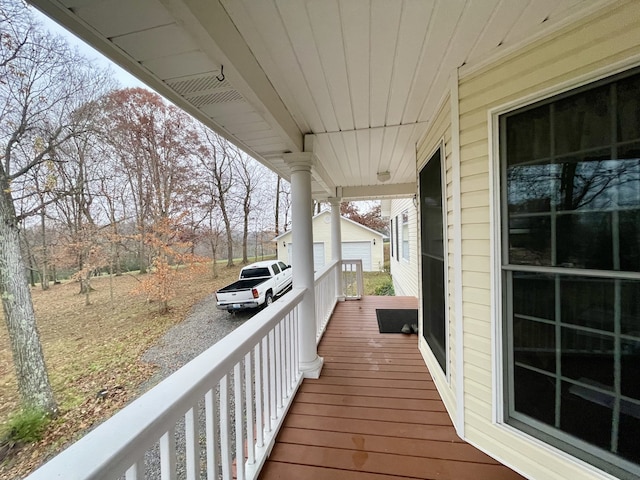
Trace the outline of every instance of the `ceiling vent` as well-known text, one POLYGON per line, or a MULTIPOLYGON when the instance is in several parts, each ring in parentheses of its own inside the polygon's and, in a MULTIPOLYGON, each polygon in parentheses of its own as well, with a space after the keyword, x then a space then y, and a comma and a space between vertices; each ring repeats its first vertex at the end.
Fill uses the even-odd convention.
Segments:
POLYGON ((234 90, 225 91, 207 94, 198 96, 188 97, 188 101, 195 106, 199 108, 208 105, 240 101, 244 100, 240 93, 234 90))
POLYGON ((215 72, 209 72, 208 74, 195 77, 171 80, 166 82, 169 87, 189 101, 193 105, 199 108, 209 105, 241 101, 244 100, 241 94, 233 88, 231 84, 225 79, 221 81, 216 78, 215 72))
POLYGON ((222 89, 232 89, 231 84, 226 79, 221 82, 217 80, 213 71, 203 76, 193 77, 188 79, 167 81, 166 83, 175 91, 181 95, 187 95, 197 93, 207 92, 211 90, 222 89))

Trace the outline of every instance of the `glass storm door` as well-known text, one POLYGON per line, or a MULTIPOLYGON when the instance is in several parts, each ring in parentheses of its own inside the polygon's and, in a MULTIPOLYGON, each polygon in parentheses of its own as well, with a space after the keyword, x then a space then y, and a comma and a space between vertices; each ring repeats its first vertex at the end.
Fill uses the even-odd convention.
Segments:
POLYGON ((444 257, 443 213, 441 163, 441 149, 437 150, 420 172, 419 178, 420 184, 420 199, 421 205, 420 212, 421 244, 423 335, 441 367, 446 373, 446 330, 445 326, 444 257))

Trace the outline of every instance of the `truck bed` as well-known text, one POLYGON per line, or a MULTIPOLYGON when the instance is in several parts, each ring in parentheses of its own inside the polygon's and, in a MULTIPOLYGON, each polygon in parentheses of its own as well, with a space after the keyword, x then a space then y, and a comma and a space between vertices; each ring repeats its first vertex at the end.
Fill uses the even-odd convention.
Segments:
POLYGON ((227 293, 236 292, 242 290, 250 289, 258 285, 268 279, 261 277, 259 278, 255 278, 245 279, 239 280, 217 291, 223 293, 227 293))

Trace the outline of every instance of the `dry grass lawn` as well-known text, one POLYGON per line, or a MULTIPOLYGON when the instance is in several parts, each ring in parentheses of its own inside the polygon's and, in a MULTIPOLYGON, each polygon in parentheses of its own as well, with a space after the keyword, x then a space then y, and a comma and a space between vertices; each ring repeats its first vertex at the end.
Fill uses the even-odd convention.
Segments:
MULTIPOLYGON (((158 314, 158 304, 147 303, 144 297, 130 295, 131 290, 138 284, 138 275, 130 274, 119 277, 99 277, 92 280, 91 305, 85 306, 84 296, 79 294, 79 285, 73 281, 53 286, 49 291, 42 291, 39 286, 32 289, 37 321, 48 370, 60 410, 60 416, 50 424, 43 439, 38 443, 26 445, 9 455, 0 465, 0 479, 20 478, 87 429, 107 418, 138 394, 138 386, 153 374, 155 368, 140 361, 141 354, 154 343, 171 327, 185 318, 194 304, 224 285, 237 278, 239 267, 219 267, 218 277, 214 279, 212 273, 185 276, 178 284, 176 297, 170 302, 170 312, 164 315, 158 314), (101 400, 95 396, 104 388, 108 394, 101 400)), ((19 402, 10 347, 6 327, 0 329, 0 423, 4 424, 19 406, 19 402)))

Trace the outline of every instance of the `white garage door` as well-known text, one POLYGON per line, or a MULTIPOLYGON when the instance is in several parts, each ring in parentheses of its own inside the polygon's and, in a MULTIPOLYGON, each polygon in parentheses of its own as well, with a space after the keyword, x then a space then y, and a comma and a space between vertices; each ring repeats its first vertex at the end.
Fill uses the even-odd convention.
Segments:
POLYGON ((363 271, 372 271, 371 252, 371 243, 367 241, 368 242, 342 242, 342 258, 346 260, 354 259, 358 259, 362 260, 363 266, 363 271))
MULTIPOLYGON (((322 269, 325 265, 325 251, 323 242, 315 242, 313 246, 314 270, 315 271, 322 269)), ((290 265, 293 263, 293 244, 289 243, 287 246, 288 250, 288 255, 290 265)))

